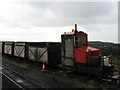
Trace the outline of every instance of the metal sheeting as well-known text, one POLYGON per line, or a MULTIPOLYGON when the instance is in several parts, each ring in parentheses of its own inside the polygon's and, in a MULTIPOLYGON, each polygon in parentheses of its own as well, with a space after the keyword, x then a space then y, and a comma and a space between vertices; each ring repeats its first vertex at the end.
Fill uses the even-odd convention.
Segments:
POLYGON ((68 57, 73 58, 73 54, 74 56, 73 51, 73 39, 66 39, 65 42, 65 57, 68 57))
POLYGON ((65 65, 70 66, 74 66, 74 49, 73 51, 74 47, 74 40, 73 36, 62 36, 62 64, 65 65))
POLYGON ((63 62, 65 66, 66 65, 73 66, 74 64, 74 59, 73 61, 74 56, 73 49, 73 39, 66 39, 65 42, 65 61, 63 62))
POLYGON ((29 59, 34 60, 32 61, 36 61, 45 62, 43 63, 48 62, 48 57, 47 48, 43 48, 35 47, 29 47, 29 59))
POLYGON ((25 47, 23 46, 14 46, 14 55, 19 57, 23 57, 24 59, 25 55, 25 47))

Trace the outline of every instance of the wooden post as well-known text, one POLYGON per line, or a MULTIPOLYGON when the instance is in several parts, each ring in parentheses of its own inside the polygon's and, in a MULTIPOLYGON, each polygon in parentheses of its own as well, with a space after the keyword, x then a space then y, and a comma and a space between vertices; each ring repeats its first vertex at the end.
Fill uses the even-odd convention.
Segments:
POLYGON ((12 42, 12 46, 11 55, 14 56, 14 42, 12 42))
POLYGON ((25 42, 25 51, 24 49, 25 53, 24 52, 25 55, 25 60, 28 60, 29 58, 29 46, 28 42, 25 42))
POLYGON ((2 42, 2 54, 4 54, 4 48, 5 42, 2 42))

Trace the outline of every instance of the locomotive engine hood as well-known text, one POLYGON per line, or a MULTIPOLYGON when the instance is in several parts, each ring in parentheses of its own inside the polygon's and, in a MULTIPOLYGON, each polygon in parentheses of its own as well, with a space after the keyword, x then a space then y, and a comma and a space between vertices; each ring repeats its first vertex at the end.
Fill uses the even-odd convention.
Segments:
POLYGON ((83 63, 87 63, 88 58, 92 58, 90 57, 94 58, 98 58, 100 56, 101 52, 101 51, 102 50, 98 49, 88 46, 82 46, 84 47, 76 48, 75 47, 75 52, 76 62, 83 63))
POLYGON ((82 52, 89 53, 89 54, 92 53, 92 56, 98 56, 101 52, 101 50, 99 49, 88 46, 84 46, 76 49, 78 49, 78 50, 82 52))
POLYGON ((89 46, 84 46, 77 49, 84 52, 86 52, 97 51, 101 49, 94 48, 89 46))

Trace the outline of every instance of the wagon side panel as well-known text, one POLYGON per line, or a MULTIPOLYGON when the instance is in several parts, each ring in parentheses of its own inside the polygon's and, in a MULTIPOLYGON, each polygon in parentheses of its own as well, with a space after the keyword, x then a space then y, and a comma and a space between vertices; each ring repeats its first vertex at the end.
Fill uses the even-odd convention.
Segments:
POLYGON ((25 56, 25 47, 23 46, 14 46, 14 56, 16 56, 24 58, 25 56))
POLYGON ((5 54, 7 54, 11 55, 12 54, 11 50, 12 52, 12 45, 8 44, 5 44, 4 51, 5 54))

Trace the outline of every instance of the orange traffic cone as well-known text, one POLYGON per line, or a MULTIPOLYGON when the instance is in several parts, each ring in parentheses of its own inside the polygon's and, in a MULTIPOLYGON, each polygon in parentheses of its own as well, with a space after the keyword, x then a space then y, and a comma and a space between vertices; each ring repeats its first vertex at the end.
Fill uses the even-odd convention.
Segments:
POLYGON ((41 70, 42 71, 48 71, 45 69, 45 65, 43 63, 43 66, 41 70))

